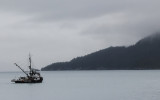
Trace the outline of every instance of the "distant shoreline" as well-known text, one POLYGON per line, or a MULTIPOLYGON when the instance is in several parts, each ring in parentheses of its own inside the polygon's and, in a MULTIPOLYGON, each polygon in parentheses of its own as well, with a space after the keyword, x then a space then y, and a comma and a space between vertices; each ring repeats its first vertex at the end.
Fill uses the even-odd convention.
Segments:
POLYGON ((127 47, 123 46, 111 47, 101 50, 92 53, 87 55, 75 58, 68 62, 59 62, 51 64, 41 69, 43 71, 62 70, 155 70, 160 69, 160 32, 158 35, 158 33, 144 38, 140 40, 135 44, 127 47))

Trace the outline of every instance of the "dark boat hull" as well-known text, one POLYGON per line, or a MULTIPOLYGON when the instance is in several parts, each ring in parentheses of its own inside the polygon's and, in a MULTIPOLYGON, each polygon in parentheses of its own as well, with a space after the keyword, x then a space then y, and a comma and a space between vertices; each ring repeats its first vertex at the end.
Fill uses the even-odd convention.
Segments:
POLYGON ((16 80, 12 82, 19 83, 42 83, 43 79, 43 77, 39 77, 41 78, 38 80, 31 79, 23 80, 16 80))

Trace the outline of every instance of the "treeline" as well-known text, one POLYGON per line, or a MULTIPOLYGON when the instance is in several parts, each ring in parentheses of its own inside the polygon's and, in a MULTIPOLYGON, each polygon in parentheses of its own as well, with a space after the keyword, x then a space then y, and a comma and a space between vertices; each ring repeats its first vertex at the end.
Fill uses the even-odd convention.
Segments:
POLYGON ((40 70, 44 71, 61 70, 127 70, 146 69, 160 69, 160 34, 154 34, 154 35, 147 37, 139 41, 134 45, 127 47, 121 46, 123 47, 110 47, 90 54, 82 57, 79 57, 75 58, 68 62, 62 62, 54 63, 45 67, 40 70))

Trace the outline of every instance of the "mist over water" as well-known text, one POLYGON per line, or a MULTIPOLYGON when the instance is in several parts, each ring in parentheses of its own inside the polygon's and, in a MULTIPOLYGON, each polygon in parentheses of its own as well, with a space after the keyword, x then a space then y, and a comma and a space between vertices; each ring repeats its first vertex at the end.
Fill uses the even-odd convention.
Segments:
POLYGON ((10 99, 19 100, 159 100, 160 98, 160 70, 113 70, 115 71, 110 70, 108 71, 61 71, 45 72, 41 72, 44 79, 43 83, 33 84, 19 84, 11 83, 11 79, 16 78, 14 77, 24 76, 24 74, 19 72, 20 73, 10 72, 1 72, 0 75, 0 99, 3 100, 12 100, 10 99))

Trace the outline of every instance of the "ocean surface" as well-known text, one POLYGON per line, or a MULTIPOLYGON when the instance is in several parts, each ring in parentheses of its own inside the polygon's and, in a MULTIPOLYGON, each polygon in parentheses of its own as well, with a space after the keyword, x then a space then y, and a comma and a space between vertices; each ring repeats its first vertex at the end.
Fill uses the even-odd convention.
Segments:
POLYGON ((61 71, 45 72, 41 72, 41 73, 44 78, 44 79, 43 83, 29 84, 21 84, 13 83, 12 84, 11 79, 21 76, 25 76, 26 75, 20 72, 1 72, 0 75, 0 100, 160 100, 160 70, 110 70, 108 71, 61 71))

